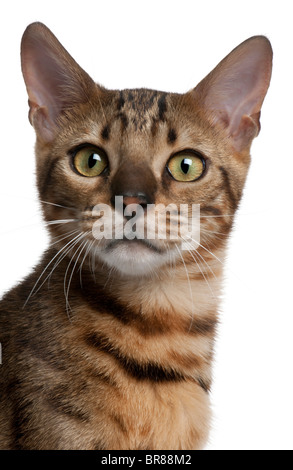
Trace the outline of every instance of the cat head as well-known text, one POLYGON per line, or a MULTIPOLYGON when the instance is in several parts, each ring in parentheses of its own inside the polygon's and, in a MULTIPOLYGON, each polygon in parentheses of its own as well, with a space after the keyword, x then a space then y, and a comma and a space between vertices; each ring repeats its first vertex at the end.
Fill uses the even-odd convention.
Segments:
POLYGON ((219 249, 223 248, 232 225, 233 216, 239 204, 250 160, 250 147, 260 128, 259 122, 261 107, 270 82, 272 58, 272 51, 269 41, 263 36, 252 37, 233 50, 216 68, 193 89, 184 94, 168 93, 145 89, 123 90, 108 90, 94 82, 67 52, 48 28, 40 23, 34 23, 27 28, 23 36, 21 50, 22 70, 29 98, 29 119, 36 132, 37 182, 45 219, 49 223, 53 243, 83 259, 90 254, 110 268, 127 275, 148 275, 190 257, 195 247, 202 259, 207 259, 210 244, 219 249), (185 221, 191 218, 192 206, 200 207, 200 240, 187 234, 172 238, 170 234, 178 218, 180 203, 188 207, 185 221), (147 220, 147 214, 155 214, 154 205, 160 205, 161 213, 172 204, 173 209, 165 212, 165 223, 158 217, 147 220), (146 226, 157 229, 156 235, 163 227, 166 237, 150 236, 146 226), (181 240, 188 244, 183 251, 181 240))

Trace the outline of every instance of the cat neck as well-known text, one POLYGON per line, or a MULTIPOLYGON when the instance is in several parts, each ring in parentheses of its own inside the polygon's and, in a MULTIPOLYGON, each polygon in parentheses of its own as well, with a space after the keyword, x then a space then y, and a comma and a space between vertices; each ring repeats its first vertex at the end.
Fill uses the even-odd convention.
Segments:
MULTIPOLYGON (((112 270, 101 263, 96 263, 94 270, 90 262, 83 264, 82 269, 74 263, 74 259, 64 258, 53 271, 50 276, 49 290, 54 296, 59 298, 61 304, 65 305, 70 319, 79 318, 86 310, 89 314, 88 321, 95 320, 97 312, 110 312, 120 318, 123 323, 129 315, 135 319, 139 317, 151 328, 156 323, 163 324, 167 321, 177 325, 178 321, 188 327, 192 322, 194 318, 200 319, 215 314, 218 310, 221 291, 224 251, 222 247, 202 263, 196 263, 193 257, 187 254, 172 267, 168 266, 155 274, 146 276, 126 276, 112 270)), ((54 257, 55 250, 51 249, 46 253, 42 266, 54 257)), ((43 286, 44 292, 48 293, 47 281, 43 286)), ((47 275, 51 271, 49 267, 47 275)))
POLYGON ((145 276, 126 276, 112 270, 101 264, 97 265, 93 275, 91 266, 85 267, 82 271, 82 275, 76 275, 74 290, 79 289, 85 301, 90 301, 94 305, 101 305, 101 297, 109 299, 109 304, 122 305, 125 309, 129 308, 138 314, 143 315, 151 321, 154 316, 158 316, 159 312, 170 315, 181 316, 185 319, 205 316, 209 311, 218 311, 223 267, 222 260, 225 252, 223 248, 212 255, 208 261, 196 263, 194 257, 186 256, 170 269, 170 265, 151 275, 145 276))

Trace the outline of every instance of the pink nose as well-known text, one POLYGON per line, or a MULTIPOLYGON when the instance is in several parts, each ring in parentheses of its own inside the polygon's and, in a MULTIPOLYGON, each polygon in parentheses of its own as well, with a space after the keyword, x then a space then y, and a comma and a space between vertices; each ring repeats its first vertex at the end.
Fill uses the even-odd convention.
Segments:
POLYGON ((140 205, 140 204, 144 202, 138 197, 127 196, 123 198, 123 202, 125 206, 132 204, 140 205))
POLYGON ((136 193, 138 194, 127 194, 123 195, 123 201, 124 207, 129 206, 127 205, 133 204, 141 206, 144 209, 148 208, 147 207, 147 198, 145 194, 141 193, 136 193))
POLYGON ((147 208, 147 200, 145 195, 141 194, 136 194, 138 195, 127 195, 123 196, 123 198, 124 216, 128 219, 132 217, 133 213, 134 212, 138 213, 139 212, 139 208, 141 208, 145 211, 147 208), (125 209, 130 205, 132 205, 131 210, 131 214, 127 215, 125 215, 125 209))

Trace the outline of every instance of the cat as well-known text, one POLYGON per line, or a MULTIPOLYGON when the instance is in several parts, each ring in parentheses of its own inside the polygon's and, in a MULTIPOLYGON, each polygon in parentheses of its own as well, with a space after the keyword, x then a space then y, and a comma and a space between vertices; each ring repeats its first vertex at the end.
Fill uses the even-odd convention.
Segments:
MULTIPOLYGON (((269 40, 263 36, 255 36, 243 42, 218 64, 214 70, 193 89, 183 94, 142 89, 110 90, 96 84, 74 60, 45 25, 33 22, 24 33, 21 45, 21 65, 29 99, 29 119, 36 132, 36 163, 37 185, 44 218, 50 234, 50 246, 29 276, 4 295, 0 303, 0 339, 2 354, 0 386, 0 449, 169 450, 199 450, 205 448, 211 427, 210 393, 214 347, 222 288, 223 263, 235 213, 240 202, 250 162, 250 146, 260 129, 260 110, 271 80, 272 50, 269 40), (154 204, 200 206, 200 241, 189 235, 174 239, 146 238, 144 215, 154 204), (98 225, 96 238, 93 229, 105 215, 98 211, 101 204, 110 209, 110 216, 119 211, 123 230, 130 221, 132 226, 118 238, 101 236, 102 227, 98 225), (115 206, 120 197, 122 213, 115 206)), ((171 233, 172 213, 166 219, 167 235, 171 233)))

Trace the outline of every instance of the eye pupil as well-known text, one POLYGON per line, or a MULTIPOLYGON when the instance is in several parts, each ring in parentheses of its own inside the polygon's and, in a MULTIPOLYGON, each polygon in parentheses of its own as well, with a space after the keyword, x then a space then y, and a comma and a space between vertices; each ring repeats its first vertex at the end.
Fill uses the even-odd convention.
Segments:
POLYGON ((91 170, 96 164, 98 159, 99 161, 101 160, 99 156, 98 155, 93 153, 94 154, 91 154, 88 160, 88 165, 91 170))
POLYGON ((183 159, 181 163, 181 168, 184 174, 187 174, 189 170, 191 165, 192 165, 192 161, 189 159, 183 159))

